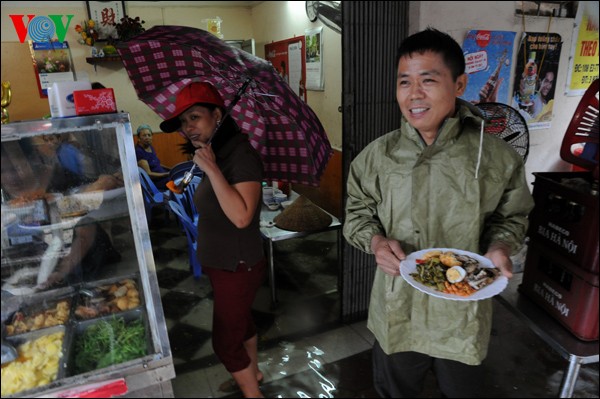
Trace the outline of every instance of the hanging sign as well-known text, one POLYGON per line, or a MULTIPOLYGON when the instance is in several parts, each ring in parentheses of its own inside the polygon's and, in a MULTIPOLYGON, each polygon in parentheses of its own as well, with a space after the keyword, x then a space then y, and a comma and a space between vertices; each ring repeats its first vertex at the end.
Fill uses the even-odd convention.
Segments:
POLYGON ((466 72, 468 76, 467 87, 462 97, 463 99, 472 103, 487 102, 497 102, 508 104, 510 95, 509 86, 513 48, 515 36, 514 32, 503 31, 471 30, 467 35, 463 44, 463 50, 465 58, 466 72))
POLYGON ((305 84, 306 80, 305 55, 305 37, 296 37, 280 41, 265 45, 265 59, 270 62, 283 79, 302 100, 307 101, 305 84))
POLYGON ((554 33, 534 33, 526 32, 519 46, 519 51, 516 63, 515 78, 513 88, 513 95, 512 106, 520 111, 527 123, 530 130, 551 128, 553 107, 561 48, 561 36, 554 33))
POLYGON ((599 42, 598 11, 598 2, 586 1, 581 1, 579 5, 577 13, 575 31, 572 44, 568 75, 567 90, 566 94, 569 96, 576 96, 583 95, 592 82, 599 77, 599 56, 598 46, 599 42), (592 4, 595 3, 595 10, 592 4))
POLYGON ((323 27, 318 28, 305 31, 306 49, 306 75, 307 79, 306 84, 306 90, 324 91, 323 73, 323 36, 322 38, 323 27))
POLYGON ((70 50, 68 42, 35 42, 29 41, 29 46, 40 95, 41 98, 48 98, 47 89, 52 86, 54 82, 74 81, 73 64, 70 50))

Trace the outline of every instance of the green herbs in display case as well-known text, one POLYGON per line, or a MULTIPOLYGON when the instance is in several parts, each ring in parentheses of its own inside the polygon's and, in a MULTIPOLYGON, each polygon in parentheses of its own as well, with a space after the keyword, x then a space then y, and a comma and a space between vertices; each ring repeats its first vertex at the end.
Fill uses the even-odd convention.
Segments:
POLYGON ((112 317, 96 322, 88 327, 77 337, 74 347, 74 370, 75 374, 83 373, 121 363, 147 355, 147 344, 144 324, 141 318, 128 322, 122 317, 112 317))

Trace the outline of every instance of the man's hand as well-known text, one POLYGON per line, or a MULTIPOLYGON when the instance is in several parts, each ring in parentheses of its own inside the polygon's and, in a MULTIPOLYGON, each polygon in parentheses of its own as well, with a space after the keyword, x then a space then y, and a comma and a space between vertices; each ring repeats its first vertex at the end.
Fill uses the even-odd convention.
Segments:
POLYGON ((508 278, 512 278, 513 275, 512 270, 513 265, 510 256, 511 251, 507 244, 500 243, 497 243, 490 245, 487 252, 484 256, 490 259, 495 266, 502 272, 502 274, 508 278))
POLYGON ((123 187, 124 185, 122 173, 119 172, 112 175, 103 174, 99 176, 97 180, 81 188, 80 192, 102 191, 111 190, 117 188, 123 187))
POLYGON ((381 235, 375 235, 371 241, 371 249, 375 256, 377 266, 381 268, 383 272, 394 277, 400 275, 400 269, 399 267, 401 260, 405 260, 406 256, 400 244, 397 240, 389 239, 381 235))

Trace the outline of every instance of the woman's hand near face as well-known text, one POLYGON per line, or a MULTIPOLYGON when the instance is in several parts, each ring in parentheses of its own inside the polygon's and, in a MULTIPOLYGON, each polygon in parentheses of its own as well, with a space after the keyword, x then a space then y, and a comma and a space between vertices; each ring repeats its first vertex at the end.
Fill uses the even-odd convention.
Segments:
POLYGON ((193 160, 195 164, 199 166, 201 170, 208 174, 211 172, 211 169, 218 168, 216 161, 216 157, 213 150, 210 144, 201 143, 195 152, 193 160))

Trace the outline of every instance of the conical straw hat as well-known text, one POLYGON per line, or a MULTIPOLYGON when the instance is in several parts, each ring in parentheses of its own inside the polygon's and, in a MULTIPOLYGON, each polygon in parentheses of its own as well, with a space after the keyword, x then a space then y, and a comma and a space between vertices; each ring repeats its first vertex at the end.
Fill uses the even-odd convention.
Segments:
POLYGON ((301 232, 320 230, 324 229, 330 225, 332 221, 331 216, 318 207, 311 201, 307 198, 303 196, 299 196, 296 200, 273 219, 277 227, 286 230, 301 232))

